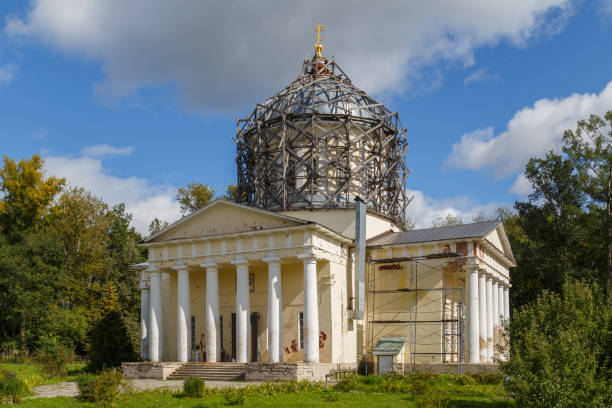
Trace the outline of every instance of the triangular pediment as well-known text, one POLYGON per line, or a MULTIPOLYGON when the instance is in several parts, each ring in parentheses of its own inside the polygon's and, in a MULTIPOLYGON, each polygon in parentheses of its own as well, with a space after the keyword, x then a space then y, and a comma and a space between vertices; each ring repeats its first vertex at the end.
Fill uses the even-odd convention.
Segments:
POLYGON ((496 228, 491 231, 485 236, 485 240, 487 241, 500 252, 509 260, 514 263, 514 258, 508 238, 504 227, 502 223, 499 223, 496 228))
POLYGON ((272 212, 238 204, 224 200, 217 200, 205 207, 181 219, 158 233, 146 238, 143 242, 160 242, 196 238, 261 230, 297 226, 307 224, 308 222, 272 212))

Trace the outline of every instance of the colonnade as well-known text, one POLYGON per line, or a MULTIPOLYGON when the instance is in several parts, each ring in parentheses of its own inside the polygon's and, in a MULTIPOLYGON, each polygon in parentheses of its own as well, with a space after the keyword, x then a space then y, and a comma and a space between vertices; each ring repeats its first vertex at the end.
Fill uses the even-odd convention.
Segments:
MULTIPOLYGON (((162 305, 161 272, 157 267, 150 265, 146 271, 149 277, 148 289, 144 283, 144 275, 141 279, 141 341, 142 357, 153 362, 161 361, 163 349, 163 331, 169 329, 162 326, 162 305)), ((304 313, 303 317, 304 349, 304 362, 319 362, 319 327, 317 281, 317 261, 313 253, 307 252, 297 257, 303 262, 304 313)), ((281 362, 283 353, 282 300, 281 258, 272 252, 262 259, 268 266, 268 362, 281 362)), ((250 361, 250 343, 249 328, 250 324, 249 261, 239 255, 230 262, 236 269, 236 353, 234 357, 236 362, 245 363, 250 361)), ((205 320, 206 340, 206 362, 220 362, 219 275, 218 266, 213 259, 208 259, 199 266, 206 272, 205 320)), ((190 267, 179 261, 173 268, 177 273, 177 362, 188 362, 190 354, 190 277, 190 267)))
POLYGON ((465 343, 466 347, 466 363, 493 362, 497 354, 496 345, 501 343, 501 328, 502 319, 507 321, 510 317, 509 302, 509 284, 505 279, 500 279, 497 275, 476 266, 467 268, 467 314, 465 343))

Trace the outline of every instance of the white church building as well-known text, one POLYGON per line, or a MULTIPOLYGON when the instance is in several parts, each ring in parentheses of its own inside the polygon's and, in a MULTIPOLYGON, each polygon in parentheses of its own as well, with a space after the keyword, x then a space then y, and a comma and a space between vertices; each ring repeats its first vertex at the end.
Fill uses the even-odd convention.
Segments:
POLYGON ((379 372, 394 370, 405 372, 425 367, 443 372, 484 370, 494 366, 494 358, 504 358, 495 345, 503 345, 501 323, 509 317, 509 270, 516 264, 502 223, 497 221, 418 230, 404 230, 404 218, 409 199, 406 195, 406 135, 398 116, 354 86, 336 62, 321 56, 322 45, 317 41, 315 57, 304 62, 297 79, 280 92, 259 105, 245 118, 238 121, 237 142, 238 202, 217 200, 140 242, 148 251, 148 261, 141 266, 141 352, 144 363, 123 363, 124 374, 129 377, 183 378, 192 375, 215 378, 278 379, 322 379, 336 371, 361 369, 379 372))

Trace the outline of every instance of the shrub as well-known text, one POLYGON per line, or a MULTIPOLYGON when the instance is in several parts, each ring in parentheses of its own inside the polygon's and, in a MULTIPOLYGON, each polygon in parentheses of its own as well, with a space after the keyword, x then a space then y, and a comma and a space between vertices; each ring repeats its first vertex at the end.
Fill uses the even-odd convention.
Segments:
POLYGON ((456 385, 475 385, 477 380, 472 376, 468 375, 454 375, 450 376, 450 377, 456 385))
POLYGON ((67 365, 74 360, 74 353, 70 348, 56 341, 55 343, 47 347, 42 348, 38 350, 35 356, 35 361, 40 365, 45 373, 49 375, 60 377, 66 376, 67 372, 67 365))
POLYGON ((508 391, 516 398, 519 407, 603 407, 612 405, 612 391, 609 379, 611 364, 610 345, 612 341, 612 305, 597 286, 574 282, 565 284, 560 295, 546 291, 532 304, 527 305, 514 313, 509 328, 511 341, 510 360, 500 363, 500 368, 506 379, 505 384, 508 391))
POLYGON ((470 377, 474 378, 477 383, 485 385, 493 385, 502 384, 503 380, 503 375, 500 373, 485 373, 483 374, 470 374, 470 377))
POLYGON ((21 400, 29 391, 27 385, 21 380, 16 377, 15 373, 9 372, 0 372, 0 404, 18 404, 21 400))
POLYGON ((95 325, 90 335, 90 350, 89 355, 90 361, 89 366, 91 370, 96 371, 106 368, 119 367, 123 361, 134 361, 138 359, 124 319, 120 312, 116 310, 109 310, 95 325))
POLYGON ((203 379, 194 377, 189 377, 191 378, 186 379, 184 383, 183 389, 185 396, 192 398, 202 398, 205 394, 205 383, 203 379))
POLYGON ((119 393, 119 387, 122 381, 122 376, 120 370, 105 370, 98 376, 91 374, 84 374, 78 377, 77 381, 82 400, 83 399, 90 402, 107 404, 112 406, 114 403, 119 393))
POLYGON ((240 392, 233 393, 231 392, 226 392, 224 395, 224 404, 230 406, 240 406, 245 405, 246 401, 246 398, 244 394, 240 392))
POLYGON ((348 377, 350 378, 344 378, 334 385, 334 389, 338 391, 345 392, 353 391, 358 389, 360 385, 358 381, 353 377, 348 377))

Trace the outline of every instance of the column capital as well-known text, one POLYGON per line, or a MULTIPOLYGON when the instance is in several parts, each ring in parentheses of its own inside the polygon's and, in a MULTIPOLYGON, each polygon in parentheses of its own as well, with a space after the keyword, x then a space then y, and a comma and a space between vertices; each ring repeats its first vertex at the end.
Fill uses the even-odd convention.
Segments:
POLYGON ((175 265, 171 267, 172 269, 177 271, 179 272, 184 271, 188 271, 189 267, 181 261, 178 261, 175 265))
POLYGON ((271 252, 267 254, 265 258, 262 259, 263 262, 270 263, 280 262, 280 258, 276 253, 272 252, 271 252))
POLYGON ((248 260, 241 256, 238 256, 230 262, 231 264, 235 265, 239 265, 248 264, 248 260))
POLYGON ((308 247, 307 249, 306 247, 304 253, 297 255, 298 259, 301 259, 305 261, 310 260, 317 260, 317 256, 315 252, 313 247, 308 247))
POLYGON ((154 265, 149 265, 145 271, 146 272, 150 273, 153 272, 160 272, 160 270, 154 265))
POLYGON ((213 268, 217 267, 217 265, 212 259, 208 258, 209 259, 206 259, 204 263, 200 264, 200 267, 208 269, 209 268, 213 268))

